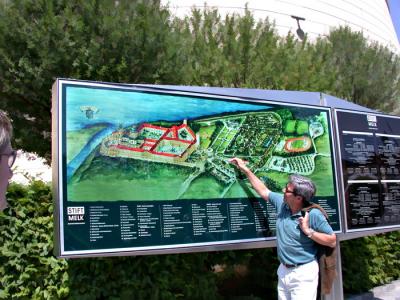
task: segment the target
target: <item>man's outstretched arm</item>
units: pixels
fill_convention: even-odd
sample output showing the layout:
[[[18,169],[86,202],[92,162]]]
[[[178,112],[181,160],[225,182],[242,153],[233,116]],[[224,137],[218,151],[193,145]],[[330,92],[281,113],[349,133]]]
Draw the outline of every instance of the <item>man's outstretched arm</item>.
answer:
[[[241,159],[236,157],[231,159],[230,158],[229,162],[235,165],[240,171],[246,175],[250,183],[255,190],[261,197],[267,201],[268,201],[270,192],[271,192],[261,180],[246,166],[247,162],[246,162]]]

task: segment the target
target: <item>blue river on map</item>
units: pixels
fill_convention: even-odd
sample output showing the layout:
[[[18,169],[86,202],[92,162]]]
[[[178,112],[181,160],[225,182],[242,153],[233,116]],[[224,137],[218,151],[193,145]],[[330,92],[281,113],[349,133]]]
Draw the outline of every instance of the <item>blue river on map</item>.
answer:
[[[89,125],[100,123],[109,123],[125,127],[134,124],[161,120],[168,121],[174,121],[186,119],[193,119],[210,115],[233,112],[263,110],[270,108],[270,106],[236,102],[230,101],[219,101],[183,96],[163,95],[128,91],[69,87],[67,88],[66,107],[67,131],[79,130]],[[85,114],[80,108],[86,106],[93,107],[98,110],[92,119],[87,118]]]
[[[184,119],[192,119],[225,113],[264,110],[272,108],[264,104],[252,104],[241,102],[214,100],[184,96],[164,95],[139,92],[130,90],[112,89],[105,89],[71,86],[66,88],[66,96],[65,100],[66,112],[66,128],[67,132],[83,129],[100,123],[109,125],[107,127],[93,136],[80,153],[69,162],[68,166],[67,177],[70,178],[93,150],[100,144],[103,139],[119,127],[125,127],[145,122],[164,121],[181,121]],[[88,108],[94,111],[92,115],[85,113]]]

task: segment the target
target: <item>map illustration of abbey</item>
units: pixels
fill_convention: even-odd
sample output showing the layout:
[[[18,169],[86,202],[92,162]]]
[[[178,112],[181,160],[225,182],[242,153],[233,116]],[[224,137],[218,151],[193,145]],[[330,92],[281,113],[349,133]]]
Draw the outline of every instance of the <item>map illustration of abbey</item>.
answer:
[[[274,170],[282,172],[309,175],[313,173],[315,168],[314,160],[317,154],[315,148],[314,139],[324,134],[323,124],[317,119],[308,122],[299,120],[296,131],[296,120],[286,120],[285,128],[282,128],[282,118],[275,112],[264,112],[255,114],[242,115],[215,119],[198,120],[193,123],[200,130],[195,134],[185,119],[180,126],[163,127],[145,123],[138,126],[129,127],[115,132],[105,139],[100,148],[100,153],[106,156],[148,160],[156,162],[175,164],[199,169],[198,173],[207,171],[226,184],[233,183],[236,179],[234,168],[226,163],[227,158],[238,156],[252,161],[257,170]],[[282,136],[282,129],[287,135]],[[254,133],[261,130],[260,134]]]
[[[307,108],[276,105],[260,106],[252,105],[234,107],[228,111],[213,111],[215,106],[210,106],[210,110],[192,117],[190,112],[182,113],[175,111],[176,115],[172,121],[165,117],[173,113],[167,111],[161,116],[154,116],[152,110],[146,113],[153,118],[142,117],[139,122],[135,122],[135,109],[126,113],[124,124],[101,120],[102,113],[108,109],[99,109],[95,118],[89,118],[82,112],[77,112],[74,116],[80,123],[72,130],[67,130],[68,196],[69,201],[111,201],[197,199],[213,199],[250,197],[243,187],[243,183],[248,185],[229,162],[232,157],[240,157],[248,161],[250,168],[274,190],[280,191],[287,181],[288,174],[297,173],[310,177],[316,183],[319,195],[329,196],[334,194],[331,147],[327,111]],[[79,103],[78,109],[83,106],[102,107],[99,103]],[[211,100],[193,99],[198,102]]]

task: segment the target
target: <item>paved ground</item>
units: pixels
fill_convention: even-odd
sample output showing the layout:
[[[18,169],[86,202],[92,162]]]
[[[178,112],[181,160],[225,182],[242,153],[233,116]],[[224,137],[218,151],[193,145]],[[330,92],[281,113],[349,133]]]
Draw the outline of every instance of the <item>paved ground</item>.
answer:
[[[345,299],[350,300],[400,300],[400,280],[397,280],[382,286],[376,287],[368,292],[363,294],[345,297]]]

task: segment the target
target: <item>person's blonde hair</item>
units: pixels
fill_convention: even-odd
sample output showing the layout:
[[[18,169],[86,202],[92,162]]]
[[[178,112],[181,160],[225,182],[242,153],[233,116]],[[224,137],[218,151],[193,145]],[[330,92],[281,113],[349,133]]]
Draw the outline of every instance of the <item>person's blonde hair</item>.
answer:
[[[12,127],[10,119],[6,113],[5,111],[0,110],[0,153],[9,145],[12,135]]]

